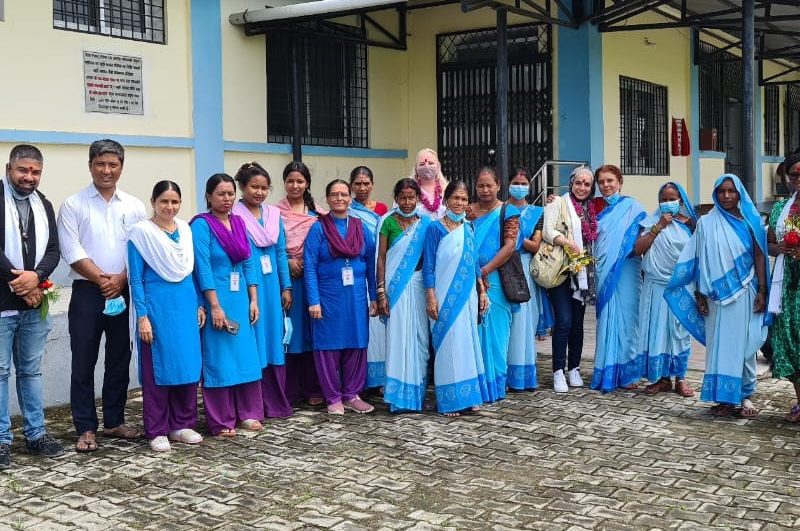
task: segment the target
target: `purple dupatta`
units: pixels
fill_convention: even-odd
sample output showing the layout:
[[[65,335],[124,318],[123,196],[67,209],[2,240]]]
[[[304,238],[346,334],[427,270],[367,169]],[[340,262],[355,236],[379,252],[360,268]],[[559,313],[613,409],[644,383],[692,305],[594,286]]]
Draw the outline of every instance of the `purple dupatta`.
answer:
[[[245,260],[250,257],[251,252],[244,221],[237,215],[231,214],[229,218],[231,227],[230,231],[224,226],[222,222],[213,215],[209,213],[200,213],[193,217],[190,223],[199,218],[204,219],[208,224],[212,232],[233,264],[236,264]]]
[[[328,240],[330,253],[333,258],[354,258],[360,254],[364,245],[364,237],[362,223],[359,219],[352,217],[348,218],[348,227],[344,239],[340,234],[331,213],[320,217],[323,232]]]

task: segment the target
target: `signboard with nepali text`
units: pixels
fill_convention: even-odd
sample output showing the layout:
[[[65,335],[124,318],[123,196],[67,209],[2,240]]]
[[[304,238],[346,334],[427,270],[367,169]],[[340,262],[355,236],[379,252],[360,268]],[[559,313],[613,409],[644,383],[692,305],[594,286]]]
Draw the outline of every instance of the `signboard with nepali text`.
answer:
[[[102,113],[143,115],[142,66],[142,59],[137,57],[114,55],[98,52],[84,51],[84,76],[86,112],[97,112]]]

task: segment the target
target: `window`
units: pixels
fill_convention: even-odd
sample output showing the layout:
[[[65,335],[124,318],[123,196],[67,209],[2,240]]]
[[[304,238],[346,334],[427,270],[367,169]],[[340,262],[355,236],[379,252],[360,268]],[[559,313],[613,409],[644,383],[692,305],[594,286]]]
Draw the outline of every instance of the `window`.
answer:
[[[698,57],[701,62],[699,66],[700,128],[701,149],[708,150],[725,151],[725,146],[731,143],[727,141],[728,129],[726,121],[727,107],[736,101],[741,101],[742,87],[742,61],[734,55],[705,42],[699,42]],[[716,143],[705,143],[704,138],[711,137],[711,130],[716,130]]]
[[[787,86],[786,94],[785,143],[785,154],[789,154],[800,147],[800,84],[795,83]]]
[[[54,0],[53,5],[53,28],[107,35],[115,37],[165,44],[164,11],[163,0]]]
[[[357,42],[362,33],[360,29],[328,23],[317,27],[318,32],[270,32],[267,36],[267,80],[268,142],[290,143],[292,139],[292,87],[291,50],[293,42],[297,47],[299,75],[302,89],[300,117],[302,126],[302,143],[308,145],[368,148],[368,119],[367,52],[365,44]]]
[[[765,103],[764,108],[764,154],[768,156],[779,156],[779,88],[775,85],[769,85],[765,87],[764,98]]]
[[[669,175],[669,168],[667,124],[667,88],[641,80],[620,76],[620,107],[621,169],[624,174],[645,175]]]

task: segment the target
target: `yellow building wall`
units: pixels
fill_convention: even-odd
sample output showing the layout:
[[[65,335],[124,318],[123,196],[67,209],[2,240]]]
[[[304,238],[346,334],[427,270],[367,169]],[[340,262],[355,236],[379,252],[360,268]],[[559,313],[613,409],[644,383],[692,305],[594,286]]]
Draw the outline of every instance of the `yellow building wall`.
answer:
[[[156,44],[57,29],[53,29],[53,1],[5,0],[5,22],[0,23],[0,62],[3,66],[4,82],[0,84],[0,115],[2,128],[44,131],[84,132],[187,137],[192,134],[191,121],[192,98],[188,1],[182,0],[166,0],[166,23],[167,45]],[[85,112],[83,50],[140,57],[142,65],[144,116]]]

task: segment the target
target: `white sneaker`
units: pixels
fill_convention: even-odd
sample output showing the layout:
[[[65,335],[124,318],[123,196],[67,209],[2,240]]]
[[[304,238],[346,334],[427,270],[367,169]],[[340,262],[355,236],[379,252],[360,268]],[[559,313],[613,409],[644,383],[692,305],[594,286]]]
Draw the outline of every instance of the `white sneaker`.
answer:
[[[190,428],[183,429],[174,431],[170,431],[169,436],[169,440],[188,444],[198,444],[203,441],[203,437],[198,433]]]
[[[163,436],[158,436],[150,440],[150,446],[153,451],[158,452],[167,452],[171,450],[171,446],[169,441],[167,437],[162,435]]]
[[[554,381],[553,388],[556,393],[565,393],[569,391],[563,370],[557,370],[553,375]]]
[[[584,383],[582,379],[578,367],[568,371],[569,385],[571,387],[583,387]]]

